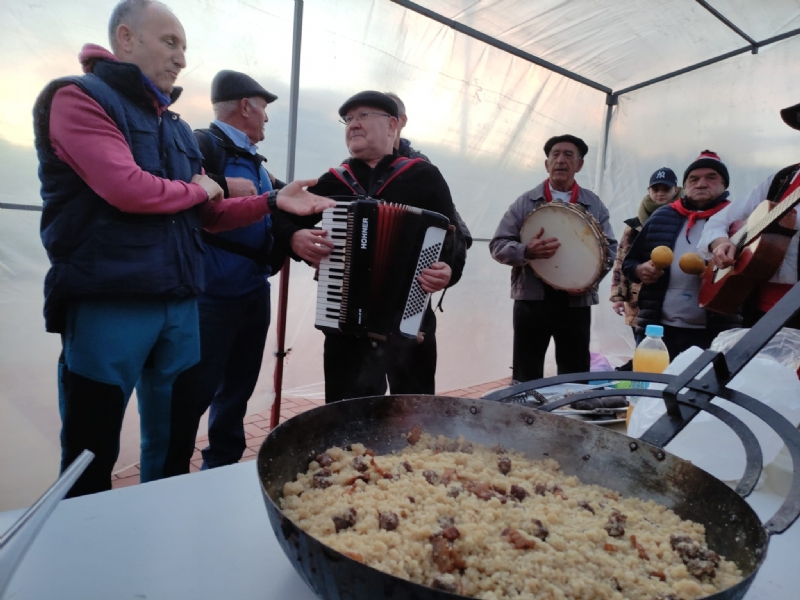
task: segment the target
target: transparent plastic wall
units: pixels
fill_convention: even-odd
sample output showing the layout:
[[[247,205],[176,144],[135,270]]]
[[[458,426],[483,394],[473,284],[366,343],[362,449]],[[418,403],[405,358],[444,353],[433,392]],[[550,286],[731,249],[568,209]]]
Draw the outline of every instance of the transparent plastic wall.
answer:
[[[456,206],[477,239],[489,240],[510,202],[545,179],[543,144],[551,136],[568,132],[584,137],[592,151],[578,180],[584,186],[593,185],[603,117],[602,94],[480,43],[388,2],[376,2],[364,11],[364,1],[336,2],[336,11],[324,2],[307,2],[304,22],[297,174],[322,172],[347,155],[343,126],[337,123],[336,107],[353,92],[364,89],[395,91],[405,102],[409,120],[403,135],[438,166],[449,184]],[[463,280],[445,293],[444,312],[438,315],[438,353],[437,390],[448,391],[510,376],[511,330],[510,269],[491,260],[486,241],[476,241],[469,253]],[[302,318],[290,316],[288,338],[293,349],[286,372],[286,394],[323,394],[321,365],[322,335],[310,327],[315,301],[310,269],[299,269],[292,281],[290,310]]]
[[[733,197],[744,194],[768,174],[797,159],[798,134],[782,124],[776,111],[800,100],[796,92],[798,40],[785,41],[621,97],[613,115],[605,171],[598,170],[605,111],[605,95],[457,33],[385,0],[306,0],[305,5],[296,175],[315,177],[348,156],[336,109],[349,95],[364,89],[393,90],[405,100],[410,120],[404,135],[439,167],[450,185],[455,203],[477,239],[469,254],[462,282],[447,292],[438,322],[439,357],[436,389],[447,391],[509,376],[511,357],[510,269],[492,261],[486,245],[504,211],[515,198],[545,179],[543,142],[552,135],[571,133],[583,137],[591,149],[578,183],[599,192],[611,210],[613,227],[619,238],[624,220],[634,214],[653,170],[666,164],[680,173],[704,147],[718,151],[731,169]],[[694,4],[660,5],[657,12],[647,11],[645,2],[622,9],[608,2],[468,2],[424,2],[471,26],[509,40],[611,86],[632,83],[744,45]],[[59,454],[56,372],[61,340],[42,329],[42,283],[48,264],[38,236],[39,213],[0,209],[0,510],[27,505],[57,477]],[[53,77],[81,73],[76,54],[87,41],[107,45],[106,24],[115,1],[83,0],[74,4],[45,0],[35,3],[2,2],[0,91],[0,203],[40,205],[30,114],[36,95]],[[187,67],[178,79],[185,91],[174,107],[192,127],[205,127],[212,118],[208,89],[216,71],[226,68],[246,71],[280,97],[269,109],[269,121],[260,151],[269,158],[268,169],[285,176],[293,9],[292,0],[190,2],[177,0],[168,2],[187,30]],[[285,395],[322,395],[322,334],[313,327],[316,288],[310,267],[293,262],[287,336],[290,353],[284,383]],[[730,8],[748,32],[759,39],[797,27],[797,7],[786,0],[763,6],[736,0],[720,1],[718,8]],[[601,304],[593,310],[592,349],[606,354],[616,365],[632,353],[631,333],[609,307],[607,279],[601,285]],[[272,402],[277,278],[273,278],[273,319],[260,381],[250,404],[250,413],[266,410]],[[119,469],[138,461],[138,420],[132,400],[123,429]],[[551,357],[545,372],[554,373]]]
[[[46,333],[42,316],[43,284],[48,262],[39,237],[39,212],[0,209],[0,510],[24,506],[34,501],[57,477],[60,455],[56,368],[61,346],[59,336]],[[82,73],[77,56],[83,44],[91,42],[107,47],[107,22],[116,1],[84,0],[70,4],[47,0],[31,4],[3,2],[0,7],[0,52],[6,59],[0,69],[0,202],[41,206],[31,113],[36,96],[49,81],[57,77]],[[249,72],[282,98],[271,117],[262,151],[272,159],[269,167],[284,176],[288,123],[287,115],[293,4],[290,0],[253,3],[223,0],[202,4],[180,0],[168,3],[184,25],[188,39],[187,64],[177,83],[185,88],[174,108],[193,127],[206,127],[213,117],[209,99],[211,79],[219,69],[232,68]],[[135,398],[129,404],[123,427],[118,470],[139,462],[138,416]],[[264,411],[272,399],[271,378],[260,380],[253,408]],[[263,370],[271,375],[271,363]]]
[[[308,1],[305,5],[296,175],[303,178],[317,176],[347,156],[343,128],[338,122],[337,108],[349,95],[364,89],[393,90],[405,100],[410,120],[405,135],[443,171],[458,208],[476,238],[490,238],[503,212],[516,197],[545,179],[543,144],[549,136],[569,132],[583,137],[592,149],[578,183],[592,187],[603,118],[603,95],[472,40],[384,0]],[[0,510],[28,504],[57,477],[59,456],[56,366],[60,349],[59,336],[43,332],[42,283],[48,264],[38,236],[39,213],[0,209]],[[40,205],[30,111],[38,92],[54,77],[81,73],[77,55],[84,42],[107,46],[106,26],[114,1],[84,0],[73,5],[47,0],[33,5],[4,3],[0,49],[6,59],[0,67],[0,203]],[[177,82],[185,91],[173,108],[193,127],[205,127],[212,118],[209,96],[210,81],[218,70],[228,68],[248,72],[280,97],[268,110],[270,119],[260,151],[269,157],[268,169],[285,176],[293,4],[290,0],[232,1],[201,4],[180,0],[168,3],[184,25],[188,37],[187,66]],[[439,319],[437,389],[446,391],[508,376],[511,356],[510,269],[492,261],[485,241],[474,242],[462,281],[447,293]],[[285,376],[285,395],[322,395],[322,334],[313,327],[316,288],[310,267],[293,262],[287,336],[290,353]],[[278,277],[273,282],[273,319],[260,381],[250,404],[250,412],[264,411],[272,402]],[[138,462],[138,420],[134,398],[126,411],[118,470]]]

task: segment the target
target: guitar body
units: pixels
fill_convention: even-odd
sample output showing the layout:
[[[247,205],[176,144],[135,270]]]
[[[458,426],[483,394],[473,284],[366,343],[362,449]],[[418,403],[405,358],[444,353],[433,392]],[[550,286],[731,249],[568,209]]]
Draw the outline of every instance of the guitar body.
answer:
[[[754,289],[760,284],[769,280],[779,268],[785,256],[795,231],[797,213],[792,210],[743,249],[737,258],[733,266],[725,269],[718,269],[710,262],[705,272],[699,295],[699,305],[708,310],[726,315],[731,315],[737,312]],[[763,201],[747,220],[747,226],[752,227],[775,207],[775,202]]]

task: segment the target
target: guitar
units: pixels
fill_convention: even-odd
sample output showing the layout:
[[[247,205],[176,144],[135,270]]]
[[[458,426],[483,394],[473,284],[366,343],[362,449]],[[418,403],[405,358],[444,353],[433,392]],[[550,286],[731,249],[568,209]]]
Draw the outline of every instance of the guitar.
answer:
[[[800,202],[800,186],[778,203],[765,200],[759,204],[741,229],[731,237],[731,241],[736,247],[736,262],[730,267],[720,270],[711,263],[706,268],[699,293],[699,304],[702,308],[726,315],[731,315],[735,313],[758,284],[768,281],[778,270],[785,256],[793,236],[797,233],[795,229],[797,214],[794,209]]]

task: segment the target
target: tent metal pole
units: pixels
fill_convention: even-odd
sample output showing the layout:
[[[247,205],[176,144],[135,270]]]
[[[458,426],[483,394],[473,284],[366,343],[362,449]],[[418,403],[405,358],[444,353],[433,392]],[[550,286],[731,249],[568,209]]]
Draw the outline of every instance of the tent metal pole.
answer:
[[[295,0],[295,7],[293,23],[293,42],[291,70],[288,143],[286,178],[287,183],[293,181],[295,176],[295,168],[300,68],[302,30],[303,10],[304,4],[303,0]],[[270,427],[273,429],[279,425],[284,364],[284,360],[287,353],[285,346],[287,312],[291,259],[287,256],[281,271],[279,288],[277,330],[277,341],[276,362],[274,372],[274,384],[275,396],[271,411]]]
[[[722,61],[735,56],[759,49],[760,48],[795,36],[800,35],[800,29],[795,29],[755,43],[755,50],[750,46],[741,48],[682,69],[674,71],[621,90],[614,92],[614,95],[619,96],[660,82]]]
[[[722,14],[713,7],[705,0],[696,0],[696,2],[702,6],[716,18],[748,42],[751,46],[753,53],[757,53],[758,47],[758,42],[757,42],[734,24]]]
[[[751,51],[751,47],[744,47],[716,57],[707,60],[685,68],[674,71],[615,92],[615,95],[619,96],[678,76],[725,60]]]
[[[465,25],[446,17],[408,0],[390,0],[394,3],[436,21],[461,33],[518,57],[602,92],[609,94],[613,92],[610,88],[524,51]]]
[[[596,192],[601,194],[605,176],[607,149],[609,138],[610,128],[614,106],[618,105],[618,97],[613,94],[608,94],[606,98],[606,107],[605,122],[603,134],[600,161],[600,170],[597,188]]]

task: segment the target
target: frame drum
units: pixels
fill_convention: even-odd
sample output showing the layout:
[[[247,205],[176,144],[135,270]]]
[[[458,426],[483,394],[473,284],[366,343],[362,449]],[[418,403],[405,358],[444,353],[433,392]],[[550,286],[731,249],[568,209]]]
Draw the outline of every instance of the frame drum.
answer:
[[[520,231],[520,241],[526,245],[543,227],[544,231],[542,238],[557,238],[561,245],[551,259],[529,259],[528,263],[538,277],[553,288],[576,294],[584,293],[592,288],[604,277],[611,267],[607,241],[599,224],[591,214],[576,205],[559,202],[552,202],[538,206],[527,217]]]

